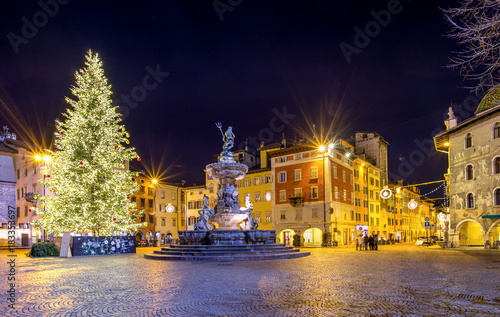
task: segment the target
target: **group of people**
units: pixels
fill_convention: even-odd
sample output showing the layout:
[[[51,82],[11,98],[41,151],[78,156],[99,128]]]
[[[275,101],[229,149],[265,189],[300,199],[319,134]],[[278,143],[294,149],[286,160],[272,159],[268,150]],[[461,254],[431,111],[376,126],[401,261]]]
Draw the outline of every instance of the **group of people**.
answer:
[[[356,250],[378,250],[378,235],[376,234],[372,234],[371,236],[365,235],[358,236],[356,239]]]

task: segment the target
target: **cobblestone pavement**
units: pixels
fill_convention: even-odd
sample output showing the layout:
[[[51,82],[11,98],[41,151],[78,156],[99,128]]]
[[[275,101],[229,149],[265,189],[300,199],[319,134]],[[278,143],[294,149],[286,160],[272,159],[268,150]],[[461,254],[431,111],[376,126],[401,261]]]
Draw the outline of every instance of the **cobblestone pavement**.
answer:
[[[138,254],[130,255],[60,258],[26,258],[21,250],[17,250],[15,279],[16,302],[13,310],[7,306],[8,269],[6,250],[1,250],[0,279],[1,294],[0,315],[15,316],[500,316],[500,250],[457,250],[419,247],[408,245],[380,245],[379,251],[357,251],[351,248],[310,248],[311,256],[297,259],[264,261],[191,263],[147,260],[143,258],[143,252],[151,252],[153,248],[138,248]]]

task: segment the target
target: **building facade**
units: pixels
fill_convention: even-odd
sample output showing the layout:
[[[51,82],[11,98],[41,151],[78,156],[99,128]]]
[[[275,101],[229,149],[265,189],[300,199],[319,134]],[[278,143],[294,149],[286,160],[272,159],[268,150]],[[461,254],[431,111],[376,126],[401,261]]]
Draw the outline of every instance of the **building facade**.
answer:
[[[448,172],[445,178],[449,179],[448,189],[449,193],[450,226],[449,237],[449,247],[468,246],[489,246],[500,243],[500,115],[500,86],[491,89],[481,102],[473,116],[459,123],[458,123],[450,106],[448,118],[445,122],[446,130],[439,133],[434,137],[435,146],[437,150],[448,154]]]

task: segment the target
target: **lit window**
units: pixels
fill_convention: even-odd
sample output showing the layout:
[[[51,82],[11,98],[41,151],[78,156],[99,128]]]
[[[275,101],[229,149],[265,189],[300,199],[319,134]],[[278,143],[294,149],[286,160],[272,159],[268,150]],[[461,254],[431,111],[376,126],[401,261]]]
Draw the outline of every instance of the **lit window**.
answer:
[[[335,199],[338,199],[339,197],[338,192],[338,188],[336,185],[334,188],[334,195]]]
[[[298,197],[302,196],[302,189],[300,188],[295,188],[294,191],[294,197]]]
[[[261,221],[261,214],[260,212],[256,212],[255,215],[254,220],[258,223],[262,222]]]
[[[272,183],[272,175],[267,175],[265,176],[264,177],[264,184]]]
[[[266,191],[264,194],[264,201],[271,201],[272,194],[271,191]]]
[[[310,176],[311,174],[310,178],[313,179],[317,179],[318,177],[318,167],[316,166],[312,167],[311,166],[311,171]]]
[[[256,186],[261,185],[262,181],[262,178],[260,177],[255,177],[254,180],[254,185]]]
[[[269,223],[271,222],[271,212],[266,212],[266,222]]]

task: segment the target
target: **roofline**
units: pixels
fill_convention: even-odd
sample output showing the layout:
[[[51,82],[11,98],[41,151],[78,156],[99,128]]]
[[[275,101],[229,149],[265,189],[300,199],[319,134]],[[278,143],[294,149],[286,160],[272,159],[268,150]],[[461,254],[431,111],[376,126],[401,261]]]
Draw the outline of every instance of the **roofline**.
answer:
[[[484,119],[489,116],[499,111],[500,111],[500,104],[496,106],[485,110],[463,121],[456,126],[450,129],[442,131],[436,134],[433,138],[436,150],[444,153],[448,153],[448,146],[444,146],[445,142],[449,142],[449,136],[453,133],[457,132],[478,121]]]

